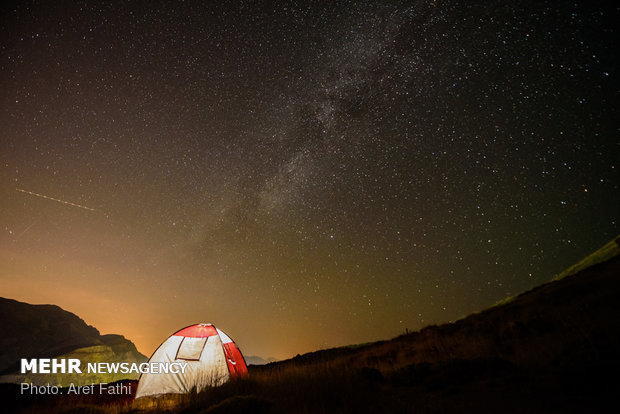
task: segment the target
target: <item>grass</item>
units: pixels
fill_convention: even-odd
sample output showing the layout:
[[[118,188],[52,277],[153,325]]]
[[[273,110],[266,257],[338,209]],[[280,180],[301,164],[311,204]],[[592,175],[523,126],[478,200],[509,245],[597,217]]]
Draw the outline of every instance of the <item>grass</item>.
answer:
[[[607,261],[620,254],[620,236],[619,236],[609,242],[577,263],[571,266],[552,278],[552,281],[557,281],[569,276],[580,272],[590,267]],[[511,302],[521,294],[517,294],[505,298],[495,303],[492,307],[502,306],[503,305]],[[467,316],[464,316],[458,319],[464,319]]]
[[[179,413],[246,412],[259,413],[282,412],[309,413],[362,412],[373,404],[370,387],[384,377],[378,371],[369,368],[361,369],[354,365],[340,363],[336,361],[326,360],[303,365],[291,364],[266,370],[255,371],[249,378],[231,381],[219,387],[209,389],[190,397],[183,407],[179,409]]]
[[[560,273],[553,278],[553,280],[560,280],[567,276],[575,274],[587,268],[606,261],[620,254],[620,235],[613,240],[609,242],[596,251],[586,257],[579,262]]]

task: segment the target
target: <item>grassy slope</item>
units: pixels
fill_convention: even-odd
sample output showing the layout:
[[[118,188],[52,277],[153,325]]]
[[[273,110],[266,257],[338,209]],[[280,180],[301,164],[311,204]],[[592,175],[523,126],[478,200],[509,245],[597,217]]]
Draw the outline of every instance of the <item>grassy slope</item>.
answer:
[[[524,357],[518,349],[509,355],[499,351],[496,345],[505,342],[517,343],[526,341],[528,337],[535,335],[537,344],[545,336],[558,331],[575,329],[588,330],[591,326],[577,327],[582,312],[584,318],[605,316],[604,308],[609,307],[610,315],[615,313],[614,294],[618,292],[618,263],[620,252],[619,237],[558,275],[550,282],[513,297],[501,304],[497,304],[488,309],[470,315],[456,322],[437,326],[430,326],[419,331],[400,336],[392,340],[331,349],[309,353],[289,360],[270,364],[266,367],[276,367],[288,364],[299,364],[312,363],[318,360],[334,360],[355,358],[360,355],[372,354],[382,361],[396,358],[388,355],[391,348],[407,344],[411,349],[420,348],[411,362],[431,361],[454,357],[491,356],[512,359],[524,358],[532,360],[540,357],[532,356]],[[449,345],[436,343],[438,337],[450,337],[451,342],[464,335],[464,343],[459,345],[458,349],[447,349],[443,352],[437,347]],[[555,329],[535,329],[539,325],[543,325],[543,318],[547,323],[556,322]],[[472,345],[475,338],[481,340],[486,337],[493,342],[482,347],[482,344]],[[582,272],[579,276],[562,283],[556,281]],[[519,332],[524,323],[528,323],[528,332]],[[428,350],[423,346],[423,342],[433,342]],[[500,331],[493,328],[505,325]],[[598,303],[605,298],[609,303]]]
[[[253,367],[251,379],[228,384],[193,397],[186,412],[195,412],[209,405],[214,412],[234,412],[236,406],[250,406],[254,412],[271,405],[271,412],[576,412],[603,410],[612,399],[618,384],[620,337],[620,308],[616,305],[620,292],[620,259],[617,241],[613,241],[562,274],[562,280],[547,283],[518,296],[509,302],[470,316],[454,323],[427,327],[420,331],[384,341],[353,348],[342,348],[320,351],[261,367]]]
[[[553,280],[559,280],[567,276],[575,274],[597,264],[602,263],[620,255],[620,235],[617,238],[609,242],[602,247],[579,262],[565,270],[556,276],[555,276]]]

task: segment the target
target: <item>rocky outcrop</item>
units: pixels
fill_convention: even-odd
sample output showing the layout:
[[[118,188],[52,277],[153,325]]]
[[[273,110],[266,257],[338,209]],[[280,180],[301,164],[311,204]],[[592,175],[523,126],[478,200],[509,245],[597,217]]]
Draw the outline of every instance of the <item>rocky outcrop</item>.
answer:
[[[76,358],[80,360],[82,369],[90,362],[114,362],[141,363],[147,361],[147,357],[140,353],[132,342],[120,335],[101,335],[97,329],[87,324],[79,317],[54,305],[33,305],[6,298],[0,298],[0,326],[4,326],[4,333],[0,337],[0,382],[31,382],[38,385],[46,384],[63,386],[74,385],[86,385],[99,382],[111,382],[123,379],[136,379],[139,374],[105,373],[107,374],[87,373],[84,368],[82,374],[19,374],[20,358],[55,358],[59,359]]]

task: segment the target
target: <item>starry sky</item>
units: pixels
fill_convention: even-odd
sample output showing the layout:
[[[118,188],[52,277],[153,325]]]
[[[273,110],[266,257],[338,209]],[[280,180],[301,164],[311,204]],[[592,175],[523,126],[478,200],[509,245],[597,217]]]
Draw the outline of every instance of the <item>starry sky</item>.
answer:
[[[53,303],[77,314],[104,333],[124,334],[149,356],[167,335],[191,323],[212,322],[235,338],[245,355],[282,358],[318,349],[384,339],[431,324],[454,320],[542,283],[619,234],[619,93],[616,25],[620,15],[611,2],[583,1],[490,2],[482,1],[285,1],[281,2],[217,1],[35,1],[4,2],[1,10],[0,71],[0,296],[36,303]]]

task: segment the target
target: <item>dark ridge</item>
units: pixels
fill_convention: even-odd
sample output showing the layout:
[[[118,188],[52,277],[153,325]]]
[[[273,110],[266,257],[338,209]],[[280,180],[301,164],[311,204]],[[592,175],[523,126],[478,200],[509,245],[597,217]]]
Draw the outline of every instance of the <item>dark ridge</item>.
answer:
[[[101,345],[108,345],[116,353],[120,355],[130,354],[147,359],[139,353],[133,343],[120,335],[101,335],[97,329],[87,324],[78,316],[55,305],[34,305],[17,301],[12,299],[0,298],[0,324],[5,332],[0,338],[0,375],[13,373],[18,370],[20,358],[51,358],[66,354],[80,348]]]

